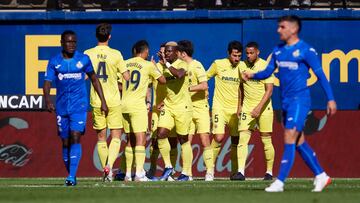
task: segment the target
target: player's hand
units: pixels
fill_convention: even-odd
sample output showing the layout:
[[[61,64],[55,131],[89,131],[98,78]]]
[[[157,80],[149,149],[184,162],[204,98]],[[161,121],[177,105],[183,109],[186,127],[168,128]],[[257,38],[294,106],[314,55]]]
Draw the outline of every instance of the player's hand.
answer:
[[[162,102],[160,103],[156,106],[156,107],[158,111],[161,111],[163,109],[164,105],[164,103]]]
[[[333,100],[329,101],[328,100],[327,109],[327,115],[330,116],[334,115],[335,114],[337,110],[337,106],[335,101]]]
[[[162,64],[165,64],[166,63],[165,54],[163,52],[159,51],[158,53],[157,51],[157,54],[160,59],[160,61],[158,61]]]
[[[52,112],[56,111],[55,110],[55,107],[53,103],[51,101],[47,101],[46,103],[46,107],[47,111]]]
[[[241,73],[241,76],[243,80],[247,81],[253,77],[255,75],[253,73],[245,71],[246,72]]]
[[[102,101],[101,106],[101,110],[105,115],[107,118],[108,114],[109,111],[107,106],[105,102],[104,104]]]
[[[261,108],[257,106],[258,107],[256,107],[252,110],[250,114],[252,118],[258,118],[259,117],[261,112]]]

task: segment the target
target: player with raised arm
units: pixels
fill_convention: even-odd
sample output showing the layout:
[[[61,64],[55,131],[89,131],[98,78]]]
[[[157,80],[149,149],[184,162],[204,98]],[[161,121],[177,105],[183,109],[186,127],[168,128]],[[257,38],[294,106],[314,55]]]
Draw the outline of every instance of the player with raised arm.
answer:
[[[130,72],[130,81],[123,81],[123,89],[122,93],[124,129],[128,136],[128,142],[126,148],[126,163],[127,167],[125,180],[131,181],[131,173],[133,157],[132,145],[135,145],[135,164],[136,168],[135,181],[147,181],[148,179],[145,175],[144,167],[145,157],[146,132],[148,128],[148,111],[146,101],[146,96],[149,83],[155,79],[161,84],[166,84],[166,79],[152,62],[146,60],[149,55],[149,45],[145,40],[137,41],[134,46],[135,57],[126,60],[126,67]],[[131,134],[135,135],[135,144],[131,143],[134,139],[129,138]]]
[[[228,45],[228,56],[227,58],[215,60],[207,71],[207,75],[208,79],[215,77],[215,87],[212,108],[212,133],[214,136],[211,145],[213,149],[213,159],[215,163],[218,154],[219,154],[222,142],[225,135],[225,125],[229,128],[231,139],[231,173],[230,180],[232,176],[238,172],[237,163],[237,147],[239,139],[238,136],[238,121],[237,112],[239,96],[240,74],[239,75],[240,67],[243,63],[240,59],[242,54],[242,44],[238,41],[231,41]]]
[[[75,32],[66,29],[61,35],[61,43],[62,49],[61,53],[51,58],[48,64],[43,89],[47,110],[51,112],[56,111],[56,117],[57,121],[58,133],[62,140],[62,155],[64,163],[69,174],[65,181],[66,186],[73,186],[77,184],[76,175],[79,164],[82,154],[82,148],[79,140],[85,131],[87,116],[87,111],[89,103],[86,87],[85,74],[89,77],[93,86],[99,97],[100,110],[104,115],[108,115],[108,110],[101,86],[95,74],[89,57],[77,51],[76,50],[77,40]],[[56,110],[50,99],[51,82],[55,82],[57,91],[56,98]]]
[[[91,86],[90,95],[90,103],[92,107],[93,119],[93,128],[96,130],[98,139],[97,145],[97,149],[104,175],[103,180],[111,182],[113,179],[113,173],[112,171],[113,165],[118,156],[121,142],[120,137],[122,134],[123,125],[122,120],[121,102],[117,79],[120,73],[125,80],[129,80],[129,73],[126,69],[121,52],[109,47],[109,41],[111,38],[111,32],[112,28],[110,24],[106,23],[101,23],[96,28],[97,46],[87,50],[84,53],[88,55],[90,58],[97,76],[102,86],[107,104],[109,109],[109,113],[107,116],[102,113],[100,109],[101,104],[100,99],[93,86]],[[109,147],[108,147],[106,139],[107,139],[107,128],[110,129],[111,141]]]
[[[213,152],[212,148],[210,144],[210,120],[208,100],[208,88],[206,72],[202,64],[198,61],[192,58],[194,50],[192,42],[187,40],[183,40],[178,42],[179,49],[180,53],[180,58],[185,61],[188,65],[188,73],[190,80],[189,92],[191,93],[191,97],[193,108],[193,116],[190,129],[189,136],[189,140],[191,144],[194,135],[197,134],[200,136],[201,144],[204,149],[203,154],[203,159],[205,163],[206,168],[206,172],[205,181],[212,181],[214,178],[214,169]],[[188,171],[189,176],[192,176],[191,167],[189,173]]]
[[[278,67],[282,102],[283,118],[285,130],[284,135],[284,142],[285,144],[278,177],[265,191],[270,192],[282,192],[284,189],[284,183],[293,165],[295,157],[295,151],[298,151],[302,158],[315,175],[313,192],[321,192],[331,181],[330,177],[323,170],[319,163],[315,153],[305,140],[303,129],[307,115],[311,106],[310,90],[307,85],[307,80],[309,76],[309,68],[313,70],[326,94],[328,100],[327,107],[327,113],[333,116],[336,112],[336,103],[329,83],[322,69],[315,49],[298,37],[301,27],[301,20],[296,16],[284,16],[279,19],[277,31],[283,43],[275,47],[272,53],[271,59],[266,69],[257,73],[246,72],[241,75],[245,80],[254,79],[258,80],[267,78],[273,73],[276,67]]]
[[[273,111],[271,99],[273,89],[274,77],[272,74],[270,77],[264,80],[250,80],[245,82],[241,82],[240,86],[242,98],[239,102],[238,114],[239,120],[239,143],[237,148],[238,172],[233,178],[235,180],[245,180],[245,169],[246,159],[248,155],[248,144],[252,132],[257,128],[260,132],[261,140],[264,146],[265,159],[266,165],[266,172],[263,180],[272,180],[272,172],[275,154],[274,148],[272,144],[271,136],[273,128]],[[245,61],[245,66],[241,66],[240,71],[242,72],[247,71],[255,73],[260,71],[266,68],[267,62],[259,57],[260,52],[258,44],[255,42],[249,42],[246,46],[245,52],[247,57]]]
[[[171,147],[168,138],[171,129],[175,128],[182,151],[181,154],[183,162],[182,174],[179,176],[177,180],[182,181],[186,181],[190,180],[190,176],[187,173],[192,165],[191,161],[193,155],[191,145],[188,139],[188,136],[191,122],[192,112],[192,107],[191,98],[188,90],[189,86],[189,80],[187,74],[188,68],[186,62],[185,62],[178,58],[178,46],[176,42],[168,42],[165,47],[165,54],[160,56],[164,63],[166,68],[164,74],[167,82],[166,87],[167,94],[164,100],[164,106],[160,113],[158,127],[158,142],[159,150],[163,158],[165,164],[165,168],[161,177],[160,180],[167,180],[173,172],[173,166],[170,160],[170,151]]]

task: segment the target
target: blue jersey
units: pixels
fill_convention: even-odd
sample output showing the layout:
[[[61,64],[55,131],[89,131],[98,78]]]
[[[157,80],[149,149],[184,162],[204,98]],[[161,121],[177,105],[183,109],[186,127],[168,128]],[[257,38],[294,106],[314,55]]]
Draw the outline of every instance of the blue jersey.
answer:
[[[64,59],[61,53],[50,59],[48,64],[47,69],[45,76],[45,80],[55,82],[57,91],[56,98],[56,111],[57,115],[66,115],[75,113],[80,112],[86,112],[89,104],[85,80],[85,74],[94,71],[90,60],[88,56],[82,53],[75,51],[73,58],[68,59]]]
[[[277,66],[279,68],[278,77],[280,81],[280,88],[283,101],[285,99],[297,97],[309,97],[303,99],[310,99],[310,94],[309,89],[307,86],[307,80],[310,76],[309,71],[310,67],[318,78],[320,83],[326,94],[328,100],[335,100],[330,86],[328,81],[325,76],[316,53],[315,49],[310,46],[306,43],[301,40],[293,45],[289,46],[285,44],[281,44],[276,47],[275,48],[272,53],[271,60],[268,65],[266,69],[262,71],[255,74],[253,78],[256,79],[263,79],[269,77],[274,71]]]

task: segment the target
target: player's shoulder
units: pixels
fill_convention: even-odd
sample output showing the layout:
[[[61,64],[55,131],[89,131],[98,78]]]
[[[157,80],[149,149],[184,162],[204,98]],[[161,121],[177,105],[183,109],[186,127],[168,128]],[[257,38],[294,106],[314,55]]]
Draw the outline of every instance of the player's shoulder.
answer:
[[[306,42],[302,40],[300,40],[299,45],[302,50],[306,52],[312,52],[317,55],[317,53],[314,47],[309,44]]]
[[[213,62],[218,65],[223,64],[225,64],[229,62],[228,58],[225,58],[221,59],[217,59]]]
[[[60,53],[56,54],[56,55],[51,57],[49,60],[49,64],[58,64],[62,62],[63,58],[61,53]]]
[[[261,58],[259,58],[257,62],[259,65],[266,65],[267,63],[267,61]]]
[[[91,47],[93,48],[90,48],[84,51],[84,54],[89,55],[95,52],[96,51],[96,47]]]
[[[202,63],[195,59],[192,61],[192,66],[193,68],[202,69],[204,68],[202,64]]]
[[[110,53],[115,54],[113,55],[118,55],[122,56],[122,54],[119,50],[109,47],[109,49],[108,49]]]

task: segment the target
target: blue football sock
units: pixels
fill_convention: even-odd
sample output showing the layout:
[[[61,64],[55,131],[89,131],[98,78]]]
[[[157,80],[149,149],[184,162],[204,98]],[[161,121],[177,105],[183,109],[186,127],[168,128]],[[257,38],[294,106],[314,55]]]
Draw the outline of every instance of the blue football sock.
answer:
[[[279,173],[279,174],[277,178],[278,179],[283,182],[285,182],[285,180],[289,174],[294,162],[295,158],[295,144],[285,144],[284,149],[283,156],[281,162]]]
[[[297,150],[309,168],[311,169],[315,176],[321,174],[323,171],[322,167],[320,165],[316,156],[316,154],[307,143],[308,142],[304,142],[304,143],[298,146],[297,145]]]
[[[70,170],[69,175],[73,177],[76,177],[76,175],[79,164],[81,158],[82,152],[81,144],[72,144],[70,148]]]
[[[64,164],[68,173],[69,173],[69,148],[67,147],[63,147],[62,150],[62,155]]]

